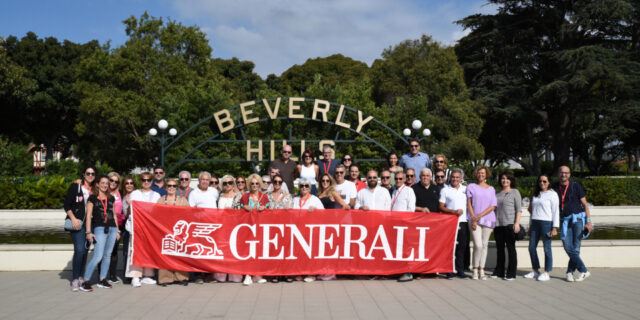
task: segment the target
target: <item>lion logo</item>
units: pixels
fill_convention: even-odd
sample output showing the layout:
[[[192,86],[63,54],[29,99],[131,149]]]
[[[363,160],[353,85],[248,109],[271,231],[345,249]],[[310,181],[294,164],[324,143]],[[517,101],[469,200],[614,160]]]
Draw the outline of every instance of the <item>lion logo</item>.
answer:
[[[210,235],[214,231],[220,228],[223,224],[214,224],[193,222],[189,223],[183,220],[179,220],[173,227],[173,234],[167,234],[162,240],[162,254],[167,255],[179,256],[200,259],[223,259],[223,252],[219,250],[215,241]]]

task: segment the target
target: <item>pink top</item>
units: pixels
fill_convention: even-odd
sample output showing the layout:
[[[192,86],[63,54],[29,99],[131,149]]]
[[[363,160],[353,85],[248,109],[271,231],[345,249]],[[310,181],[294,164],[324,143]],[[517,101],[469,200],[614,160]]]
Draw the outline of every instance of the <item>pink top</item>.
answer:
[[[118,190],[115,191],[110,194],[115,198],[114,207],[114,212],[117,216],[118,226],[122,226],[126,218],[122,211],[123,206],[122,203],[122,198]]]
[[[474,183],[472,183],[467,187],[466,192],[467,198],[471,200],[472,208],[475,215],[479,214],[491,206],[497,207],[497,201],[495,189],[491,187],[485,189]],[[496,224],[496,217],[495,212],[493,209],[490,213],[482,217],[478,222],[479,225],[482,225],[487,227],[494,228]],[[471,217],[469,213],[466,214],[470,222],[471,221]]]

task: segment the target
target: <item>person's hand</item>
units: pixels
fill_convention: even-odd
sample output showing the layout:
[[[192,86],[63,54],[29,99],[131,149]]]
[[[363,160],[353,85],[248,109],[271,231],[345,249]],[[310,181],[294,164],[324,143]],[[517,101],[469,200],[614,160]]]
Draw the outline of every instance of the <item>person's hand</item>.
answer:
[[[316,208],[313,206],[309,206],[308,211],[309,212],[313,212]]]
[[[75,182],[77,184],[82,184],[82,180],[80,179],[76,179]]]
[[[475,222],[472,222],[472,230],[474,230],[474,232],[477,228],[477,224],[478,226],[477,222],[473,221]]]
[[[456,214],[460,216],[461,215],[463,214],[463,210],[461,209],[457,209],[456,212]]]
[[[72,219],[71,217],[72,225],[73,229],[76,230],[80,230],[82,226],[82,222],[78,219],[74,217]]]
[[[520,226],[519,224],[515,224],[514,223],[513,228],[514,233],[518,233],[520,230]]]
[[[87,241],[90,241],[91,243],[92,239],[94,239],[95,237],[96,236],[92,233],[87,233],[86,236]]]
[[[430,211],[427,207],[423,207],[422,210],[424,213],[430,213]]]
[[[359,208],[362,210],[367,211],[369,210],[369,207],[367,206],[363,206]]]
[[[551,233],[551,237],[553,237],[557,235],[558,234],[557,230],[558,229],[554,227],[553,229],[552,227]]]
[[[344,210],[349,210],[350,208],[350,206],[346,204],[342,207]]]
[[[257,209],[257,211],[263,211],[265,208],[265,206],[263,206],[259,205]]]
[[[120,232],[118,230],[116,237],[116,241],[119,241],[121,236]]]
[[[247,205],[248,206],[243,206],[243,207],[247,212],[251,212],[252,210],[252,208],[251,207]]]
[[[589,231],[589,233],[591,233],[593,228],[592,224],[590,221],[585,224],[585,229],[586,227]]]

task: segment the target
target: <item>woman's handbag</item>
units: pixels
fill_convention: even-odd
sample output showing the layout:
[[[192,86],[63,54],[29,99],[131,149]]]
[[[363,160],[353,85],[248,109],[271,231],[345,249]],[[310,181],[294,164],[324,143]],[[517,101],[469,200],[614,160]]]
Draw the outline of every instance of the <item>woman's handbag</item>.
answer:
[[[522,240],[524,239],[526,235],[526,231],[524,226],[520,224],[520,227],[519,232],[515,234],[515,239],[518,240]]]
[[[72,220],[66,217],[64,225],[64,230],[67,231],[77,231],[81,229],[76,229],[73,227]],[[82,220],[80,220],[81,226],[83,224],[86,217],[86,211],[85,209],[85,214]],[[77,201],[74,210],[74,216],[76,216],[78,208],[77,207]],[[79,194],[82,192],[80,184],[78,184],[78,189],[77,193]],[[84,201],[81,199],[80,197],[80,201]]]

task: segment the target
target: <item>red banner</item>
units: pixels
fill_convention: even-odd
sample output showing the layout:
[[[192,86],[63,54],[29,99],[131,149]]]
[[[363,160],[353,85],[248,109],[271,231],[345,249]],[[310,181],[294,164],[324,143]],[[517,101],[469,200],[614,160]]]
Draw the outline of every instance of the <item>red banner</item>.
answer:
[[[305,210],[269,210],[248,213],[244,210],[191,208],[133,201],[134,247],[133,263],[138,266],[181,271],[208,272],[260,275],[354,274],[377,275],[406,273],[444,273],[453,271],[453,257],[457,228],[457,216],[447,214],[349,210],[334,209],[309,212]]]

